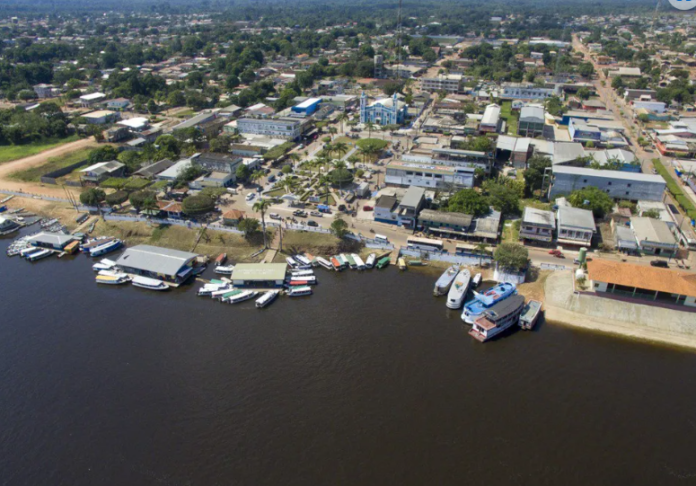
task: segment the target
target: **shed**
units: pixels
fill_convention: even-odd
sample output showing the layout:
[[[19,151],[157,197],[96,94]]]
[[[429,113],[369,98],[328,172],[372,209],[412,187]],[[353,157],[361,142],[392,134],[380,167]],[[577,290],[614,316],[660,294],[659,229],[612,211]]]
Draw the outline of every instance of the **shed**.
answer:
[[[287,263],[270,263],[260,264],[253,263],[249,264],[237,264],[234,269],[231,277],[234,287],[270,288],[281,287],[284,283],[287,272]]]

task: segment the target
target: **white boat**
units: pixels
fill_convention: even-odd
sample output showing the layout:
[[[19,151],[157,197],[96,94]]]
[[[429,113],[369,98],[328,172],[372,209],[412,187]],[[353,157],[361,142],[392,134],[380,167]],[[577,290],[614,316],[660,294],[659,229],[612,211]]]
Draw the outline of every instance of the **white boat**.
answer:
[[[482,315],[489,308],[495,304],[506,299],[510,296],[516,293],[516,287],[514,283],[503,282],[481,293],[474,292],[474,299],[465,304],[462,314],[462,320],[468,324],[473,325],[476,319]]]
[[[452,265],[439,277],[435,284],[433,292],[434,296],[438,296],[445,295],[450,289],[454,280],[459,272],[459,267],[456,265]]]
[[[236,304],[253,298],[257,296],[259,292],[253,291],[244,291],[236,295],[230,297],[227,301],[230,304]]]
[[[19,251],[19,255],[22,257],[26,258],[31,255],[41,251],[41,248],[35,247],[29,247],[23,249]]]
[[[227,291],[231,290],[228,284],[206,284],[198,290],[197,295],[200,296],[212,296],[213,293],[223,290]]]
[[[513,295],[508,298],[500,301],[485,310],[483,314],[475,320],[469,333],[473,337],[479,341],[484,342],[501,333],[519,322],[520,317],[525,305],[525,298],[520,295]]]
[[[364,270],[366,269],[366,265],[365,263],[360,256],[356,254],[352,254],[352,256],[356,264],[356,265],[357,270]]]
[[[273,291],[265,292],[261,297],[256,300],[255,304],[257,308],[261,308],[265,307],[270,304],[277,298],[280,293],[277,289]]]
[[[459,272],[456,277],[448,293],[446,306],[451,309],[459,309],[462,305],[469,287],[471,276],[469,270],[464,269]]]
[[[295,287],[291,287],[288,291],[288,296],[290,297],[294,297],[310,295],[313,293],[312,288],[308,286],[299,286]]]
[[[214,268],[214,272],[218,274],[227,275],[231,275],[234,269],[234,265],[228,265],[226,266],[218,266]]]
[[[52,255],[54,251],[47,249],[43,249],[35,253],[30,254],[25,258],[29,261],[36,261],[47,257]]]
[[[94,257],[106,254],[115,251],[121,247],[123,243],[121,239],[114,239],[103,244],[92,248],[89,250],[90,256]]]
[[[311,263],[309,260],[301,255],[295,255],[292,259],[288,259],[294,261],[294,265],[295,266],[291,265],[292,268],[296,270],[307,270],[312,268]]]
[[[290,274],[294,277],[315,276],[313,270],[292,270]]]
[[[295,255],[294,258],[296,260],[302,265],[311,267],[311,262],[309,259],[302,255]]]
[[[96,277],[96,283],[101,284],[116,285],[125,284],[131,280],[129,276],[123,273],[111,272],[105,271],[101,271]]]
[[[323,267],[328,270],[334,270],[333,265],[327,260],[321,257],[317,257],[316,259],[317,263]]]
[[[374,267],[376,260],[376,256],[374,253],[370,253],[372,254],[369,254],[366,263],[366,268],[371,269]]]
[[[472,281],[472,284],[473,288],[477,288],[480,284],[482,280],[482,275],[481,273],[477,273],[474,277]]]
[[[293,286],[294,285],[316,285],[317,281],[315,276],[292,276],[288,278],[289,285]]]
[[[168,290],[169,286],[165,283],[163,281],[151,278],[139,276],[133,277],[132,283],[134,286],[146,289],[153,290]]]
[[[116,262],[112,260],[105,258],[99,262],[93,265],[92,267],[95,272],[97,272],[105,270],[110,270],[114,268],[116,264]]]
[[[227,288],[222,288],[218,290],[215,290],[210,293],[211,298],[216,299],[222,299],[224,295],[229,293],[233,291],[233,289],[231,286]]]
[[[292,268],[297,268],[299,265],[297,261],[290,257],[286,257],[286,263]]]

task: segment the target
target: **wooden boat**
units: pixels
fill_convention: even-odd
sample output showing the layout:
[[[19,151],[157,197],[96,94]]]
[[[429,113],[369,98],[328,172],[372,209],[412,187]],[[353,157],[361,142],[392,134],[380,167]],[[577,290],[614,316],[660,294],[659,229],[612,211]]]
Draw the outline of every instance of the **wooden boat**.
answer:
[[[218,274],[225,275],[231,275],[234,269],[234,265],[229,265],[227,266],[218,266],[214,268],[214,272]]]
[[[77,224],[81,224],[85,222],[89,217],[89,214],[85,213],[80,215],[76,218],[76,222]]]
[[[541,302],[534,300],[530,300],[524,307],[520,316],[519,323],[520,328],[524,330],[529,330],[533,329],[539,318],[541,314],[542,304]]]
[[[426,263],[419,259],[412,259],[407,261],[408,266],[422,266],[426,265]]]
[[[382,258],[377,262],[376,267],[377,269],[381,269],[389,266],[391,262],[390,256],[386,256]]]
[[[433,296],[438,296],[445,295],[449,290],[457,275],[459,271],[459,267],[456,265],[452,265],[439,277],[435,284],[433,291]]]
[[[407,266],[406,261],[403,257],[399,257],[397,261],[397,263],[399,270],[403,271],[407,269]]]
[[[313,293],[312,288],[308,286],[300,286],[296,287],[291,287],[288,291],[288,296],[291,297],[296,297],[310,295]]]
[[[226,301],[230,304],[235,304],[240,303],[253,298],[258,295],[258,291],[243,291],[231,297]]]
[[[498,335],[519,322],[519,318],[525,303],[524,297],[520,295],[513,295],[508,298],[498,302],[489,308],[479,317],[474,322],[469,334],[480,342],[484,342]]]
[[[261,308],[265,307],[269,305],[277,298],[280,293],[277,289],[273,291],[265,292],[261,297],[256,300],[255,305],[257,308]]]
[[[133,277],[132,283],[134,286],[150,290],[156,290],[161,291],[170,289],[169,286],[165,283],[163,281],[151,278],[139,276]]]
[[[96,283],[100,284],[115,285],[125,284],[131,280],[129,276],[123,273],[110,272],[106,272],[102,271],[96,277]]]
[[[367,269],[372,269],[374,266],[376,262],[376,256],[374,253],[370,253],[372,254],[369,254],[365,264]]]
[[[224,265],[227,259],[227,255],[226,253],[222,253],[215,259],[214,263],[216,267],[219,266]]]

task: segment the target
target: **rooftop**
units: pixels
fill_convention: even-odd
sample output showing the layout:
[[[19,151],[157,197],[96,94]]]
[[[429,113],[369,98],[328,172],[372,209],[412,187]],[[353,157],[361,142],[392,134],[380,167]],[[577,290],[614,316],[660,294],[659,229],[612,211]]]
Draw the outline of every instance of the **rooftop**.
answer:
[[[631,220],[631,227],[638,241],[658,242],[664,244],[676,246],[676,240],[668,225],[662,220],[646,217],[633,217]]]
[[[192,260],[197,257],[198,254],[147,245],[139,245],[134,247],[126,249],[116,262],[118,266],[126,267],[168,276],[176,276],[178,272]]]
[[[553,169],[554,174],[559,174],[575,176],[587,176],[617,180],[660,183],[665,184],[665,180],[659,175],[636,173],[622,171],[602,170],[564,166],[554,166]]]
[[[596,227],[593,215],[591,211],[585,209],[566,206],[562,206],[558,208],[558,220],[559,226],[571,226],[571,227],[595,231]]]
[[[434,211],[434,210],[425,209],[420,212],[419,220],[423,220],[446,224],[455,225],[468,228],[471,224],[473,217],[470,215],[462,213]]]
[[[273,263],[257,264],[253,263],[251,264],[237,264],[234,269],[232,275],[232,280],[237,281],[241,280],[246,281],[254,281],[283,280],[287,272],[287,263]]]
[[[618,285],[687,296],[696,297],[696,274],[690,273],[680,270],[674,270],[605,260],[596,258],[587,262],[588,276],[590,280]]]
[[[550,226],[555,228],[555,214],[551,211],[538,209],[529,206],[525,208],[523,216],[523,222],[529,224]]]

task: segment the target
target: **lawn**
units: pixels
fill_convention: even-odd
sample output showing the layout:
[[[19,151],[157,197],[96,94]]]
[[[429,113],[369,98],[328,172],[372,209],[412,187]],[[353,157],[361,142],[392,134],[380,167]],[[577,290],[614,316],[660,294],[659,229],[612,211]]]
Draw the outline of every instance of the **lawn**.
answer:
[[[61,139],[56,139],[54,138],[28,144],[20,145],[0,145],[0,163],[8,162],[34,155],[39,153],[59,146],[63,144],[79,140],[78,135],[74,135]]]
[[[272,198],[279,197],[280,197],[286,194],[286,193],[285,189],[282,188],[276,189],[267,192],[264,194]]]
[[[696,207],[687,195],[686,196],[679,185],[670,174],[668,169],[663,165],[659,159],[653,159],[652,161],[655,168],[658,172],[665,180],[669,191],[678,203],[687,214],[690,219],[696,219]]]
[[[518,118],[516,114],[512,110],[511,101],[507,101],[502,103],[501,108],[501,118],[505,119],[508,125],[507,130],[508,134],[516,135],[518,128]]]
[[[513,220],[515,221],[507,220],[503,220],[503,228],[502,239],[504,243],[518,243],[519,239],[519,233],[521,224],[521,220]]]
[[[195,114],[195,111],[191,109],[187,110],[185,110],[177,113],[175,116],[178,118],[184,118]]]
[[[39,166],[15,172],[10,175],[10,178],[26,182],[38,182],[42,176],[48,173],[68,166],[86,159],[90,152],[95,149],[92,147],[74,151],[64,156],[49,158],[46,164]]]

